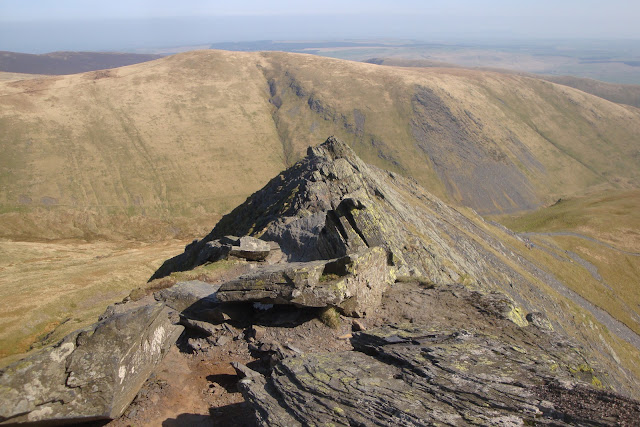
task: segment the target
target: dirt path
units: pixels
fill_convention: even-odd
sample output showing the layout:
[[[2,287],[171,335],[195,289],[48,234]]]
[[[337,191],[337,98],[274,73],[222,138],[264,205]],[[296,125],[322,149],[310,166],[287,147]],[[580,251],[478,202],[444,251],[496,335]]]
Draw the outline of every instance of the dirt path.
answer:
[[[574,232],[564,231],[558,232],[531,232],[517,233],[517,235],[521,237],[526,238],[537,236],[563,236],[574,237],[582,239],[604,246],[617,252],[632,256],[640,256],[640,253],[623,250],[615,247],[607,243],[591,237]]]

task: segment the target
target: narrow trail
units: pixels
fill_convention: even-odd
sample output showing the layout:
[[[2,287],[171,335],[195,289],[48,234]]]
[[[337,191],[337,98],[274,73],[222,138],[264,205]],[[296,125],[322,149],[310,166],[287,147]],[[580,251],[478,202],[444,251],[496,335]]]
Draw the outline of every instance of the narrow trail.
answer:
[[[582,239],[604,246],[608,248],[627,255],[634,256],[640,256],[640,253],[636,252],[632,252],[620,249],[613,246],[607,243],[591,237],[574,232],[564,231],[558,232],[529,232],[517,233],[518,236],[527,238],[537,236],[563,236],[574,237]]]
[[[636,349],[640,350],[640,335],[628,326],[614,317],[608,312],[600,307],[592,303],[565,285],[552,274],[542,269],[527,259],[517,254],[516,256],[520,263],[536,276],[543,280],[556,291],[566,298],[570,299],[589,312],[602,324],[608,328],[610,332],[634,346]],[[602,244],[609,247],[610,245],[577,233],[567,232],[531,233],[517,233],[512,231],[498,223],[489,220],[488,222],[509,234],[519,239],[536,236],[545,235],[565,235],[582,238]],[[639,256],[640,254],[628,253],[635,256]],[[619,251],[618,249],[612,247],[612,249]]]

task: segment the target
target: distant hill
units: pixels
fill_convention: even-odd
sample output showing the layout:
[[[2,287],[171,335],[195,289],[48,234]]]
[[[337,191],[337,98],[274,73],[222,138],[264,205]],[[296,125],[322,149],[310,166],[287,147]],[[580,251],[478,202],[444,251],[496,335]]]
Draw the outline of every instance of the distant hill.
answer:
[[[493,71],[536,78],[572,87],[608,100],[614,102],[634,106],[640,108],[640,85],[622,84],[610,83],[592,79],[572,76],[556,76],[526,73],[503,69],[485,68],[474,68],[480,70]],[[404,67],[432,67],[455,68],[465,68],[458,65],[442,62],[430,60],[417,60],[394,58],[372,58],[363,62],[381,65]]]
[[[73,237],[159,239],[171,236],[191,236],[205,231],[221,216],[302,156],[306,149],[333,134],[348,143],[366,162],[409,176],[448,202],[473,208],[481,214],[500,214],[532,209],[571,195],[600,190],[640,187],[640,109],[608,101],[572,88],[520,75],[456,68],[398,68],[299,54],[275,52],[249,53],[205,50],[185,53],[130,66],[75,75],[0,82],[0,237],[50,239]]]
[[[57,52],[42,54],[28,54],[4,51],[0,51],[0,71],[15,73],[58,75],[73,74],[91,71],[120,67],[149,61],[163,57],[163,55],[147,54],[121,53],[97,52]]]
[[[539,78],[556,83],[566,85],[617,103],[626,104],[640,108],[640,85],[620,84],[610,83],[586,78],[582,78],[570,76],[540,76]]]

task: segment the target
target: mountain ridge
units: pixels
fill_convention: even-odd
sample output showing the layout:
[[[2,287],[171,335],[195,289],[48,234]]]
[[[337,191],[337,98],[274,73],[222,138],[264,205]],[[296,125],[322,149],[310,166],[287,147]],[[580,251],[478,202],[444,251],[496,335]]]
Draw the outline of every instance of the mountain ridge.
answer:
[[[640,107],[640,85],[634,84],[625,84],[606,82],[584,77],[580,77],[569,75],[554,75],[538,73],[529,73],[521,71],[516,71],[503,68],[483,67],[467,67],[455,64],[433,60],[416,60],[397,58],[372,58],[362,61],[379,65],[406,67],[430,67],[453,68],[462,68],[497,72],[507,74],[519,75],[551,82],[574,88],[610,101],[636,107]]]
[[[576,293],[523,253],[526,246],[521,239],[509,242],[499,228],[485,222],[475,214],[464,214],[448,206],[411,180],[366,164],[345,144],[331,136],[324,144],[309,149],[306,157],[275,178],[230,213],[223,217],[206,237],[187,246],[184,253],[166,261],[150,280],[158,279],[177,271],[190,270],[211,260],[211,242],[227,235],[249,235],[277,243],[290,262],[337,258],[366,248],[383,247],[398,277],[410,277],[439,287],[452,283],[462,283],[466,288],[486,293],[496,292],[507,296],[504,316],[519,325],[526,325],[525,313],[541,311],[552,322],[554,329],[573,337],[596,354],[606,354],[610,349],[601,341],[586,337],[584,327],[576,325],[571,305],[575,304],[638,351],[640,347],[640,335]],[[613,369],[617,362],[604,362]],[[627,367],[635,370],[634,364],[627,361]]]

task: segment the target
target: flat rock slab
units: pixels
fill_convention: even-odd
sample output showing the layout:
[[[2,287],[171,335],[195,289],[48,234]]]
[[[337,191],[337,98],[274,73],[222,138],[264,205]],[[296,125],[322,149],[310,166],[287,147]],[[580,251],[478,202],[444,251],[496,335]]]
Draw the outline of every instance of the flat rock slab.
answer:
[[[266,259],[271,250],[270,244],[265,241],[249,236],[243,236],[236,241],[230,249],[229,256],[233,256],[253,261],[258,261]]]
[[[383,248],[375,247],[355,254],[332,260],[291,263],[261,267],[253,272],[221,285],[216,297],[222,302],[258,302],[270,304],[291,304],[303,307],[318,307],[335,306],[342,310],[346,315],[359,317],[376,308],[380,303],[384,291],[393,281],[391,270],[387,264],[387,253]]]
[[[220,286],[196,280],[180,282],[171,287],[154,293],[155,300],[162,302],[169,307],[179,312],[182,312],[188,309],[195,310],[214,306],[218,304],[218,300],[216,294]]]
[[[58,343],[7,367],[0,374],[0,424],[39,422],[43,424],[66,424],[116,418],[122,414],[156,365],[161,361],[169,347],[174,344],[184,327],[170,324],[167,308],[159,304],[142,307],[110,317],[87,328],[73,332]]]

